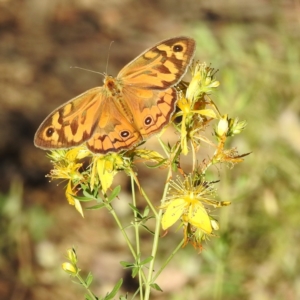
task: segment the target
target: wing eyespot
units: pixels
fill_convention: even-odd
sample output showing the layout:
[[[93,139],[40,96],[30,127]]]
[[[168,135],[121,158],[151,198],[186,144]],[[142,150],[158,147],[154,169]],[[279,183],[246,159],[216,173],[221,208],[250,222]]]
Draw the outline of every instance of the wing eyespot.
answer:
[[[149,116],[145,118],[144,123],[147,127],[148,126],[152,124],[153,122],[153,118],[150,116]]]
[[[120,136],[123,138],[126,138],[130,136],[130,132],[126,130],[120,132]]]
[[[182,52],[184,48],[183,47],[182,45],[178,44],[174,45],[173,48],[174,52]]]
[[[52,137],[52,136],[55,131],[53,127],[48,127],[45,131],[45,133],[48,138]]]

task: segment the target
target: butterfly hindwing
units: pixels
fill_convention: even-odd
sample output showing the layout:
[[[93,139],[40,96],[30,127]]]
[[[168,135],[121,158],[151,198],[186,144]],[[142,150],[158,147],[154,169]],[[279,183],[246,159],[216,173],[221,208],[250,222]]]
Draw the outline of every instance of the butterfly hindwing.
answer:
[[[122,150],[131,148],[135,145],[143,140],[143,138],[140,133],[138,129],[135,125],[132,120],[125,116],[123,111],[121,109],[113,100],[108,98],[105,106],[105,112],[102,112],[98,124],[94,133],[92,137],[88,140],[87,145],[90,150],[95,153],[100,153],[104,154],[110,152],[119,152]]]
[[[144,93],[144,96],[148,96],[143,98],[136,96],[143,93],[134,88],[124,88],[123,94],[125,100],[128,104],[132,111],[138,106],[139,114],[135,115],[134,121],[136,125],[144,139],[158,132],[165,126],[169,123],[171,117],[175,109],[177,100],[177,93],[175,88],[170,88],[164,91],[149,90],[148,93]]]

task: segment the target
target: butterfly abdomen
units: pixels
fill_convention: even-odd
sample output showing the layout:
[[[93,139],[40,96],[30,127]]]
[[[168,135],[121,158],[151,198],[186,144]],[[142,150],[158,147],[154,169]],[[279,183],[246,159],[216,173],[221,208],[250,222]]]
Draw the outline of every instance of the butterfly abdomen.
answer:
[[[132,113],[129,107],[126,102],[122,96],[122,85],[123,87],[121,80],[117,78],[113,78],[112,76],[106,76],[104,82],[104,84],[111,99],[119,110],[127,119],[130,123],[134,123],[134,118]]]

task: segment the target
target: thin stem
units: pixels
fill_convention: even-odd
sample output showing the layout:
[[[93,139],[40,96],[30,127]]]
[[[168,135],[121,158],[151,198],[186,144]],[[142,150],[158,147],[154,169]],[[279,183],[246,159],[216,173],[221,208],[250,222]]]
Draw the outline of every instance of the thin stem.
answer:
[[[192,163],[192,169],[193,173],[195,171],[196,163],[196,150],[192,141],[191,140],[192,154],[192,160],[193,158]]]
[[[162,148],[167,156],[169,156],[169,154],[167,150],[166,151],[165,146],[162,141],[160,137],[158,137],[158,140]]]
[[[76,276],[79,281],[84,287],[86,289],[88,293],[91,297],[91,299],[96,300],[98,299],[91,291],[85,281],[79,274],[78,272],[76,275]]]
[[[141,193],[145,199],[148,205],[152,211],[155,217],[157,217],[158,214],[157,211],[154,206],[153,206],[151,201],[147,195],[142,187],[141,186],[140,191]]]
[[[160,235],[161,222],[162,214],[162,209],[160,209],[157,216],[156,217],[155,231],[153,241],[153,243],[151,255],[153,258],[150,263],[149,266],[149,270],[146,287],[144,300],[149,300],[151,287],[150,284],[153,283],[154,265],[158,247]],[[169,180],[167,180],[164,190],[163,195],[161,200],[161,204],[164,204],[166,196],[168,191],[169,185]],[[170,167],[169,170],[167,178],[169,179],[172,172]]]
[[[125,239],[130,250],[135,260],[137,259],[137,254],[134,249],[129,238],[120,221],[116,213],[112,207],[110,205],[110,209],[108,208],[110,212],[114,218],[117,224],[123,235],[124,239]]]
[[[184,239],[182,239],[182,240],[178,245],[172,252],[170,255],[163,264],[160,268],[156,273],[157,274],[153,277],[153,281],[155,281],[163,270],[168,264],[172,259],[174,256],[182,246],[184,243]]]
[[[124,238],[133,256],[135,261],[137,261],[138,257],[138,252],[137,254],[133,247],[133,246],[129,238],[120,221],[116,213],[111,205],[107,206],[107,207],[110,212],[114,218],[118,226],[121,231]],[[144,283],[146,280],[146,278],[144,273],[142,271],[142,276]]]
[[[133,210],[134,216],[134,224],[136,243],[136,254],[137,252],[136,264],[140,265],[140,253],[139,226],[137,219],[138,218],[136,210]],[[139,287],[140,293],[139,291],[140,297],[140,299],[143,300],[143,288],[142,273],[142,269],[140,268],[138,273],[139,275]],[[134,184],[135,184],[133,176],[131,176],[131,181],[132,199],[133,205],[136,209],[136,201],[135,188]]]

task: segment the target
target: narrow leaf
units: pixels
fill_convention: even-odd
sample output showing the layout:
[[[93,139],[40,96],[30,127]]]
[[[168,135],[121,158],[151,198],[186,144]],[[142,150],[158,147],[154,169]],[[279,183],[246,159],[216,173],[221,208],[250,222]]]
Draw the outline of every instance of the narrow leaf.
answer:
[[[89,294],[85,294],[85,296],[84,294],[85,300],[93,300]]]
[[[107,300],[113,299],[117,293],[120,289],[122,285],[123,281],[122,277],[116,284],[111,292],[107,295],[106,296],[104,299]]]
[[[114,188],[114,189],[108,197],[108,202],[110,202],[119,195],[119,194],[121,190],[121,186],[119,184],[118,186]]]
[[[151,286],[151,287],[158,291],[163,292],[163,290],[155,283],[149,285]]]
[[[143,217],[147,217],[149,215],[150,209],[148,205],[147,205],[144,210],[143,215]]]
[[[141,260],[140,265],[144,265],[148,263],[154,259],[152,258],[154,257],[150,256],[148,257],[142,261]]]
[[[93,275],[90,273],[92,272],[90,272],[87,277],[85,281],[86,281],[87,286],[89,287],[93,280]]]
[[[151,234],[154,235],[154,231],[151,231],[148,227],[143,224],[141,224],[141,228],[142,227]]]
[[[156,168],[157,168],[164,164],[167,160],[168,159],[165,159],[161,160],[158,164],[154,165],[151,165],[145,164],[147,167],[152,169],[153,167],[153,169]]]
[[[130,268],[134,267],[134,264],[128,262],[122,261],[120,261],[120,264],[125,268]]]
[[[81,202],[87,202],[97,200],[92,196],[86,197],[82,197],[73,195],[73,197]]]
[[[100,204],[98,205],[97,205],[85,208],[87,210],[95,210],[100,209],[106,206],[104,204]]]
[[[130,203],[129,204],[130,208],[134,211],[141,217],[142,215],[136,207]]]
[[[92,194],[88,191],[85,189],[83,191],[83,195],[87,198],[94,198],[93,194]]]
[[[140,269],[139,267],[134,267],[132,270],[132,278],[135,278],[138,273]]]

